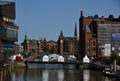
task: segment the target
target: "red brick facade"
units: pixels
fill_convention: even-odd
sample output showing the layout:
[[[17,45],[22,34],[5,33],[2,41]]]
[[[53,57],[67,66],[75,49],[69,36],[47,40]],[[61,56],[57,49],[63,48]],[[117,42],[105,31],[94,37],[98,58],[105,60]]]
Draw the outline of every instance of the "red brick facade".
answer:
[[[112,42],[112,32],[116,32],[116,33],[120,32],[119,29],[120,31],[120,15],[118,18],[114,18],[113,15],[109,15],[109,17],[108,18],[104,18],[103,15],[100,19],[98,16],[98,15],[93,16],[95,17],[91,16],[85,17],[84,18],[82,10],[80,15],[79,22],[79,43],[80,55],[78,55],[82,58],[86,55],[92,58],[92,57],[96,57],[101,56],[97,54],[99,54],[99,50],[98,52],[100,45],[110,44],[112,49],[112,47],[119,47],[115,45],[119,44],[119,42]]]
[[[24,48],[24,52],[30,52],[32,50],[36,51],[34,52],[38,54],[42,52],[43,52],[43,51],[46,47],[48,51],[53,48],[56,50],[54,50],[56,54],[57,50],[57,42],[53,41],[54,40],[47,41],[46,39],[40,40],[29,39],[25,39],[23,43],[22,44]]]

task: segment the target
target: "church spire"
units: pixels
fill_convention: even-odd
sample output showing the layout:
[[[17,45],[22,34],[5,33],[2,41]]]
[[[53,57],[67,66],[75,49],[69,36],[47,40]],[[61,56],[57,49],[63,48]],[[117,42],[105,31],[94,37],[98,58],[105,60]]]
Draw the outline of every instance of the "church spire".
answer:
[[[61,29],[60,36],[63,36],[63,33]]]
[[[75,27],[74,36],[77,37],[77,23],[75,23]]]
[[[80,15],[82,18],[83,14],[83,11],[81,11]]]

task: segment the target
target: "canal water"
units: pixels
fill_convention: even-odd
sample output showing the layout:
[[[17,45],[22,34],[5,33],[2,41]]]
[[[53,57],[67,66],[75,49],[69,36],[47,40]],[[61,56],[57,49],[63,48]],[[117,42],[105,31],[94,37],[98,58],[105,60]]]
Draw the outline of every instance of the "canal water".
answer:
[[[68,66],[50,64],[46,65],[48,64],[44,65],[46,64],[42,65],[36,64],[32,64],[28,66],[30,67],[26,69],[27,68],[17,68],[13,71],[11,79],[11,81],[115,81],[114,78],[106,76],[103,75],[102,72],[92,70],[86,69],[75,69],[74,66],[71,65],[70,67],[70,65]]]

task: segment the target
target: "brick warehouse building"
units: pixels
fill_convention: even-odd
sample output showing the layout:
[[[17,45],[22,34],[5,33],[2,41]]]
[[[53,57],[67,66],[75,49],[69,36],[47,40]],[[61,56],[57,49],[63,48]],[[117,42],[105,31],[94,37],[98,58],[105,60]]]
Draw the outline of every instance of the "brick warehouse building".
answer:
[[[78,48],[79,50],[79,41],[77,33],[77,26],[75,23],[75,27],[74,36],[72,37],[66,37],[64,36],[62,30],[60,33],[58,40],[58,53],[63,54],[73,55],[78,56],[79,52]]]
[[[98,15],[85,17],[84,18],[83,13],[81,10],[79,21],[79,36],[80,40],[79,38],[80,53],[80,57],[82,58],[86,55],[90,57],[91,58],[101,56],[110,56],[111,52],[111,51],[115,50],[120,51],[119,49],[120,47],[120,15],[118,18],[114,18],[114,17],[115,16],[111,15],[110,14],[108,18],[104,18],[104,16],[100,17]]]
[[[14,21],[16,17],[15,16],[15,2],[4,1],[0,1],[0,33],[1,31],[0,36],[0,51],[7,52],[11,52],[9,51],[14,52],[14,42],[17,42],[18,40],[18,31],[19,27],[14,24]]]
[[[42,53],[45,48],[49,51],[52,49],[54,49],[55,54],[57,51],[57,42],[52,40],[47,41],[44,37],[44,39],[37,40],[33,39],[29,39],[28,36],[27,32],[25,35],[25,38],[22,44],[23,48],[23,51],[28,53],[29,52],[33,50],[34,50],[36,54],[38,54]]]
[[[29,39],[28,36],[27,32],[25,35],[25,38],[23,42],[24,43],[21,43],[23,47],[24,52],[25,52],[29,53],[32,49],[33,51],[34,49],[35,53],[39,54],[43,52],[43,51],[46,46],[48,50],[52,50],[50,49],[54,48],[55,53],[64,54],[75,55],[76,57],[79,53],[78,54],[79,50],[78,51],[79,47],[79,42],[77,34],[77,26],[75,23],[75,29],[74,36],[72,37],[65,37],[62,32],[61,30],[60,35],[57,42],[52,40],[47,41],[44,37],[44,39],[37,40],[33,39]]]

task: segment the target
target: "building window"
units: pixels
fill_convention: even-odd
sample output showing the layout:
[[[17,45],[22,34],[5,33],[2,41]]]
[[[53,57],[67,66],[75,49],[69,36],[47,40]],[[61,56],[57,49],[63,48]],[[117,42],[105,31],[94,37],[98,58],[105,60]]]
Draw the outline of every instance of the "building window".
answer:
[[[95,47],[94,46],[93,51],[96,51]]]
[[[7,17],[3,17],[3,20],[7,22],[12,22],[13,24],[14,20],[12,19]]]
[[[93,46],[94,45],[97,43],[93,42]]]

